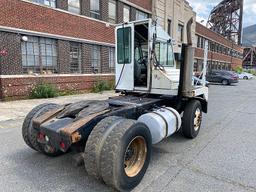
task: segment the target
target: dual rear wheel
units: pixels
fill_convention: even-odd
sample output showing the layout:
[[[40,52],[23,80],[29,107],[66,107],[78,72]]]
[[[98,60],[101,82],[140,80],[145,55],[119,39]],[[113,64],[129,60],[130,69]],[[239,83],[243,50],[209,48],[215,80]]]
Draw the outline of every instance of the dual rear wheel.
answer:
[[[143,177],[149,165],[151,154],[151,135],[149,129],[145,124],[137,122],[133,120],[116,117],[107,117],[97,124],[90,135],[85,148],[85,156],[84,154],[85,167],[89,175],[91,175],[99,179],[104,181],[107,185],[111,186],[120,191],[129,191],[139,184]]]

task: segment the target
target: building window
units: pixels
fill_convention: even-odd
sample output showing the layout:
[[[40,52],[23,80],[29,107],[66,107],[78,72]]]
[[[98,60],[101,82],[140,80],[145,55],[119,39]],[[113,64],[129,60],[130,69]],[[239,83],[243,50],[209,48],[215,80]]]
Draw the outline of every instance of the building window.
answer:
[[[23,72],[26,73],[31,71],[34,72],[40,72],[39,55],[39,38],[35,37],[29,37],[27,42],[22,42],[22,60]]]
[[[114,23],[115,25],[116,21],[116,0],[109,0],[108,6],[109,10],[108,8],[109,12],[109,14],[108,19],[110,23]]]
[[[99,19],[100,17],[100,5],[99,0],[90,0],[90,16],[94,18]]]
[[[183,42],[183,32],[184,28],[183,25],[179,24],[178,27],[178,41]]]
[[[110,47],[109,50],[109,68],[111,73],[114,73],[115,71],[115,48]]]
[[[204,49],[205,41],[206,40],[202,37],[201,36],[200,48]]]
[[[56,8],[56,0],[30,0],[33,2],[39,3],[45,5],[55,8]]]
[[[81,73],[81,61],[80,44],[78,43],[72,43],[74,42],[70,43],[70,72],[73,73]]]
[[[68,0],[68,11],[76,14],[80,14],[80,0]]]
[[[198,59],[194,59],[194,67],[193,71],[196,72],[198,72]]]
[[[208,41],[208,51],[211,51],[212,42],[209,40]]]
[[[200,43],[201,37],[196,35],[197,39],[197,48],[200,48]]]
[[[24,73],[28,73],[32,72],[36,73],[40,72],[41,73],[45,72],[50,73],[56,73],[57,71],[57,58],[56,45],[56,41],[52,39],[35,37],[28,37],[28,41],[24,42],[22,42],[22,61],[23,71]]]
[[[56,41],[52,39],[42,38],[40,38],[40,47],[41,63],[44,71],[44,68],[50,68],[55,66],[56,68],[57,64],[57,60],[56,45]]]
[[[136,11],[136,20],[140,20],[147,19],[148,18],[148,14],[144,12],[137,10]]]
[[[124,5],[123,10],[123,22],[129,22],[130,20],[130,7],[126,5]]]
[[[170,36],[171,36],[171,26],[172,22],[169,18],[167,22],[168,22],[168,27],[167,31]]]
[[[91,51],[91,64],[93,73],[98,73],[100,72],[101,60],[101,47],[97,45],[93,45]]]

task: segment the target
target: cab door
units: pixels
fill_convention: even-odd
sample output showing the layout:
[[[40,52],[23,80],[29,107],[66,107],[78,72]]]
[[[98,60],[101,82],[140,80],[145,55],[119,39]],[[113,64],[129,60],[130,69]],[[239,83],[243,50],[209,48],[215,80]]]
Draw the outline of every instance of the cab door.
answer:
[[[133,91],[134,89],[134,32],[133,34],[134,29],[134,25],[132,24],[125,24],[115,29],[117,30],[115,31],[116,37],[116,73],[115,77],[116,81],[116,89],[118,90],[122,90]]]

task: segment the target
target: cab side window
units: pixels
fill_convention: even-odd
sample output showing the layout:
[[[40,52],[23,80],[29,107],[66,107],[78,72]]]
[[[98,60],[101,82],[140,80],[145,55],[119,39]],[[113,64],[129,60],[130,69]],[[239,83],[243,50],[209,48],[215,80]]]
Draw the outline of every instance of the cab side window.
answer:
[[[174,59],[172,45],[170,43],[158,42],[157,42],[155,46],[155,50],[156,56],[157,59],[160,64],[160,65],[168,67],[173,67],[174,65]]]
[[[174,59],[173,48],[171,43],[168,43],[167,47],[168,45],[167,55],[168,53],[167,59],[168,57],[167,66],[174,67]]]

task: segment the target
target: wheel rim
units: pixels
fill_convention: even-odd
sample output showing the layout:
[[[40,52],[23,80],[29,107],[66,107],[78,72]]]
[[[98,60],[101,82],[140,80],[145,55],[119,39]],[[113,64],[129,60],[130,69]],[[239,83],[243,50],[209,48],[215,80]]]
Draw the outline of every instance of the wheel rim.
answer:
[[[125,153],[124,162],[124,168],[125,172],[128,177],[133,177],[137,175],[141,170],[142,169],[146,159],[147,151],[147,147],[145,139],[141,136],[137,136],[131,141],[126,149]]]
[[[202,115],[201,111],[198,107],[195,112],[194,121],[194,130],[197,131],[199,130],[201,124],[202,116]]]
[[[223,80],[223,85],[227,85],[228,84],[227,80]]]

